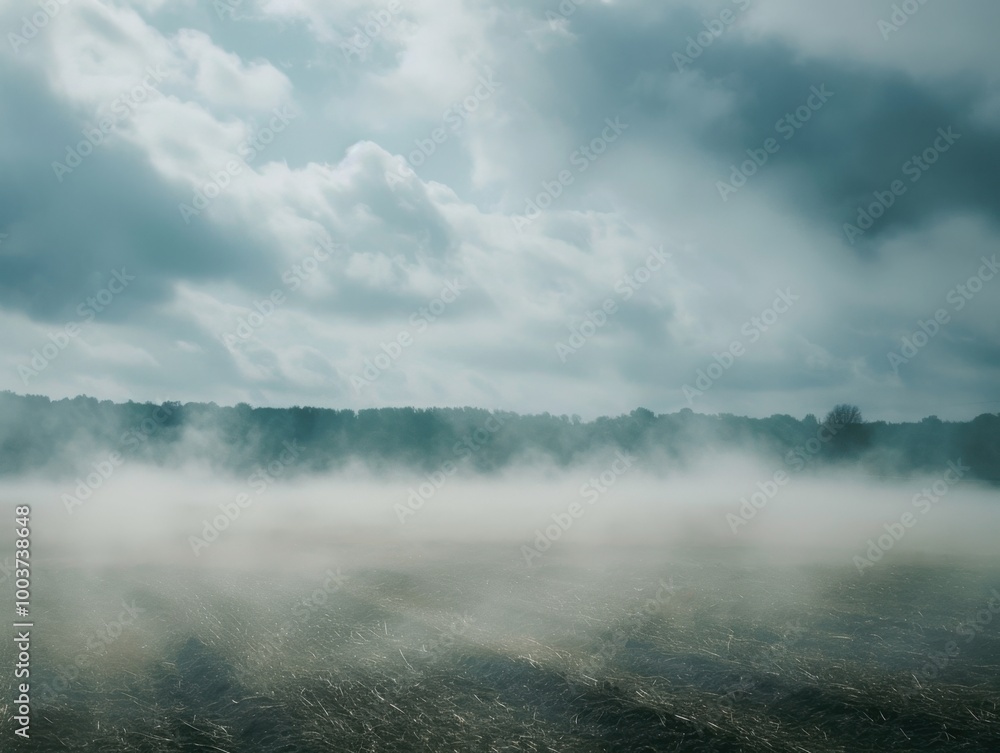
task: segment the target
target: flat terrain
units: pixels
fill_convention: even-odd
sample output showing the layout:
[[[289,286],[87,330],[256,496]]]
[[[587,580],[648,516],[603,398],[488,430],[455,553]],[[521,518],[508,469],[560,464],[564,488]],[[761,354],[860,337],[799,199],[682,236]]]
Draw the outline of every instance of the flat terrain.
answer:
[[[329,552],[329,565],[309,572],[151,568],[81,570],[36,562],[32,672],[33,716],[29,749],[37,751],[555,751],[1000,751],[1000,615],[992,591],[1000,586],[997,563],[928,560],[920,562],[884,561],[861,576],[851,564],[785,564],[737,551],[591,551],[572,557],[551,554],[529,569],[515,548],[426,547],[383,552],[369,548]],[[2,740],[12,740],[11,707],[0,704]],[[13,666],[10,640],[2,646],[3,666]],[[5,670],[3,701],[14,697]]]

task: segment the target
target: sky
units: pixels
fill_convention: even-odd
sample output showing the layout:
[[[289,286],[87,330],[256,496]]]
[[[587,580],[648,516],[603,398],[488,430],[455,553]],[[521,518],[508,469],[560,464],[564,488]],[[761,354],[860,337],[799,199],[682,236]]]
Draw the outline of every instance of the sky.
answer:
[[[1000,172],[1000,6],[990,0],[808,3],[790,0],[543,0],[338,0],[13,0],[0,9],[0,389],[47,396],[337,408],[463,406],[584,416],[617,415],[641,406],[657,412],[820,415],[838,402],[857,403],[867,419],[967,418],[1000,406],[998,183]]]

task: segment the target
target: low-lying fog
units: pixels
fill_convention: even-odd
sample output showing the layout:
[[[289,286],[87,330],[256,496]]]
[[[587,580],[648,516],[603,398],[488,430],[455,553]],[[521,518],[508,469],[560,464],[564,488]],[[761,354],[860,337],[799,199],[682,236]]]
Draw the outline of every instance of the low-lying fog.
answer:
[[[922,478],[888,481],[843,474],[781,473],[747,458],[722,457],[684,474],[665,474],[614,453],[570,470],[538,465],[486,476],[451,467],[429,473],[374,473],[361,467],[324,476],[294,476],[279,465],[248,477],[224,477],[193,466],[177,470],[126,464],[104,479],[58,480],[35,478],[9,482],[0,496],[7,508],[31,506],[34,736],[52,749],[88,745],[106,751],[257,750],[899,750],[942,733],[980,742],[969,750],[996,750],[1000,594],[995,542],[1000,516],[996,492],[961,478],[960,464]],[[7,666],[14,659],[9,643],[0,652]],[[12,598],[12,573],[0,588]]]
[[[338,549],[373,563],[406,545],[489,545],[496,550],[507,547],[512,561],[535,567],[556,556],[622,548],[686,548],[751,549],[766,558],[822,561],[867,570],[855,557],[874,563],[923,554],[978,557],[994,555],[1000,523],[1000,501],[996,491],[959,478],[962,466],[904,480],[880,480],[837,471],[824,475],[780,471],[744,458],[719,458],[695,471],[667,475],[642,467],[627,456],[610,454],[604,461],[569,470],[530,466],[493,475],[475,475],[464,470],[373,474],[362,468],[321,476],[291,476],[274,464],[271,473],[227,478],[193,467],[170,469],[127,465],[118,469],[85,499],[74,481],[22,480],[7,484],[2,496],[8,506],[31,505],[33,545],[39,558],[114,564],[167,563],[197,567],[283,568],[322,564]]]

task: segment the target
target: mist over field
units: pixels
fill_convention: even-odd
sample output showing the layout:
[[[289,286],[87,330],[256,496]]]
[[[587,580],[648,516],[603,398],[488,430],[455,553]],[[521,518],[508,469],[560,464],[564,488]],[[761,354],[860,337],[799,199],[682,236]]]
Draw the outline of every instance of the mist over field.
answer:
[[[672,0],[7,0],[0,4],[0,616],[0,751],[99,753],[783,753],[1000,752],[1000,72],[1000,5],[993,0]]]
[[[2,393],[4,472],[13,481],[11,499],[23,499],[53,521],[45,529],[61,551],[102,552],[113,562],[122,546],[171,558],[184,551],[210,562],[258,549],[264,540],[395,545],[420,541],[491,542],[521,551],[528,566],[551,548],[617,546],[747,548],[793,556],[851,558],[860,545],[886,536],[896,556],[905,551],[990,555],[1000,466],[1000,416],[986,413],[969,422],[866,423],[855,406],[840,405],[824,418],[705,416],[686,410],[667,416],[640,409],[624,416],[596,421],[484,411],[388,409],[356,412],[296,408],[280,410],[177,403],[117,405],[84,398],[57,401]],[[312,548],[294,546],[281,560]]]
[[[907,749],[990,750],[997,744],[1000,572],[996,546],[1000,509],[989,460],[997,445],[967,441],[979,424],[837,425],[834,412],[821,422],[776,417],[743,426],[766,441],[746,442],[710,416],[634,414],[609,421],[583,422],[509,414],[390,411],[351,425],[346,415],[315,413],[306,425],[297,414],[221,408],[212,424],[192,406],[117,406],[76,400],[37,406],[32,423],[7,410],[4,445],[22,450],[8,456],[2,503],[32,510],[34,651],[46,657],[34,668],[34,745],[55,751],[97,741],[102,750],[439,750],[862,750]],[[373,425],[400,439],[414,420],[425,426],[422,442],[383,444],[380,453],[333,453],[338,441],[323,431],[324,417],[342,433],[345,448],[371,446]],[[962,447],[974,453],[924,467],[912,459],[917,447],[928,458]],[[658,431],[682,429],[687,452],[676,454]],[[30,449],[37,440],[59,455],[61,474]],[[104,420],[67,427],[86,407]],[[938,448],[919,439],[931,427]],[[600,442],[586,436],[613,428]],[[9,409],[27,400],[7,395]]]
[[[67,562],[172,563],[187,566],[278,567],[308,564],[325,546],[392,550],[402,547],[479,543],[508,548],[511,559],[531,567],[542,553],[535,542],[540,530],[554,553],[592,552],[603,547],[650,547],[666,551],[691,548],[749,551],[766,560],[847,564],[866,549],[868,537],[877,539],[909,512],[915,521],[892,545],[891,559],[927,555],[989,557],[995,554],[1000,512],[995,488],[973,481],[950,488],[938,499],[931,490],[941,474],[918,474],[906,480],[875,480],[850,470],[792,478],[782,486],[768,480],[774,472],[758,460],[730,455],[715,459],[724,475],[708,467],[664,474],[635,465],[616,477],[596,463],[560,468],[548,464],[526,465],[486,475],[473,472],[438,476],[396,470],[376,475],[364,467],[284,479],[262,475],[258,482],[210,473],[200,468],[127,467],[76,506],[71,483],[36,479],[5,483],[5,497],[36,509],[42,543]],[[760,486],[776,490],[761,506]],[[69,507],[52,503],[66,494]],[[613,483],[601,484],[601,472]]]

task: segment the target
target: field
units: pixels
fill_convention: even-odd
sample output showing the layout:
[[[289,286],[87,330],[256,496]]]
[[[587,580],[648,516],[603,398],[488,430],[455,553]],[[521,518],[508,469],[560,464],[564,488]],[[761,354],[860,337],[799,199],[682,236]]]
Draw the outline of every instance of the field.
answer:
[[[314,570],[72,567],[67,563],[37,564],[32,676],[33,714],[29,749],[39,751],[533,751],[1000,751],[1000,626],[994,616],[1000,572],[995,563],[935,559],[884,562],[860,575],[852,565],[782,563],[740,550],[596,550],[549,556],[532,568],[511,548],[422,544],[378,552],[369,547],[324,552],[329,563]],[[5,688],[0,737],[11,740],[12,689]],[[4,643],[4,665],[12,665],[10,641]]]

